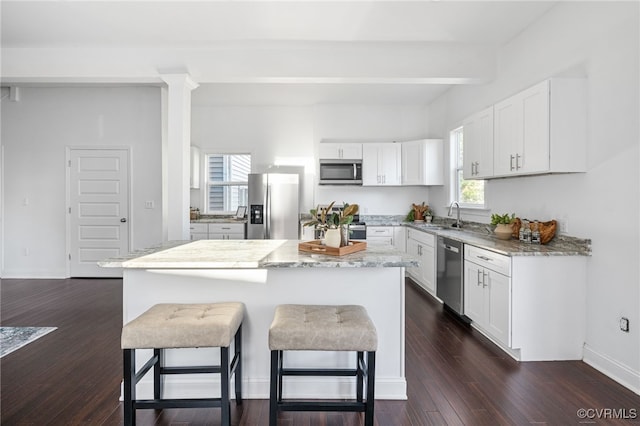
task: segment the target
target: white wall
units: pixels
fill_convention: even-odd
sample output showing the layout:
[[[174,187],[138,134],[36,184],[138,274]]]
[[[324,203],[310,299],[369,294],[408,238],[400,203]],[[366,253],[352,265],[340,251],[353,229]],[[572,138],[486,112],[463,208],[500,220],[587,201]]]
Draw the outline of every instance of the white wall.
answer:
[[[568,221],[570,235],[593,239],[593,256],[588,260],[587,305],[587,339],[585,349],[585,360],[640,393],[640,292],[639,288],[640,230],[639,119],[640,115],[639,6],[637,2],[561,2],[540,20],[503,48],[499,57],[499,71],[496,80],[489,85],[473,88],[461,87],[451,90],[432,104],[428,110],[431,131],[442,135],[457,126],[465,116],[553,75],[586,75],[588,82],[588,172],[583,174],[546,176],[491,180],[486,185],[486,200],[492,212],[514,212],[519,216],[543,219],[562,218]],[[432,190],[432,196],[438,206],[450,202],[446,189]],[[621,316],[629,317],[631,326],[631,333],[620,332],[618,323]]]
[[[315,108],[314,136],[317,144],[324,140],[347,140],[352,141],[361,140],[365,143],[374,141],[387,142],[425,138],[426,123],[424,117],[424,108],[417,106],[370,106],[354,105],[348,106],[322,105]],[[408,213],[412,204],[424,201],[428,203],[429,191],[428,187],[372,187],[316,186],[316,204],[327,204],[333,201],[359,204],[361,214],[373,215],[378,214],[398,215]]]
[[[260,172],[272,164],[305,166],[305,186],[301,211],[306,212],[319,203],[340,202],[359,203],[364,214],[382,214],[407,214],[412,202],[427,201],[429,191],[425,188],[370,188],[350,186],[317,186],[318,145],[322,139],[336,140],[389,141],[424,137],[425,126],[424,108],[416,106],[368,106],[346,105],[289,106],[206,106],[195,104],[192,109],[192,143],[200,147],[203,152],[252,153],[253,171]],[[203,194],[201,190],[192,190],[192,205],[201,207]]]
[[[131,198],[131,243],[133,250],[162,242],[161,187],[161,128],[160,89],[156,87],[86,88],[74,87],[21,87],[19,102],[2,99],[2,144],[4,148],[4,261],[2,277],[65,277],[67,264],[66,248],[65,181],[65,148],[71,146],[130,146],[132,155]],[[156,209],[144,209],[144,200],[155,200]],[[30,255],[24,255],[26,247]]]

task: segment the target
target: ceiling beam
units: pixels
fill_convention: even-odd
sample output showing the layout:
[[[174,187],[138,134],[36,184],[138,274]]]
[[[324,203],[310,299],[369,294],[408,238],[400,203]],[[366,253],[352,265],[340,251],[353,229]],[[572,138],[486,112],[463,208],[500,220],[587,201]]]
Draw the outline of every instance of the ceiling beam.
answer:
[[[247,45],[242,47],[219,45],[212,47],[182,48],[58,48],[24,48],[16,47],[4,48],[2,54],[2,83],[125,83],[162,84],[161,72],[167,69],[180,69],[189,73],[197,83],[339,84],[409,84],[420,85],[481,84],[493,80],[496,70],[495,47],[445,43],[308,43]]]

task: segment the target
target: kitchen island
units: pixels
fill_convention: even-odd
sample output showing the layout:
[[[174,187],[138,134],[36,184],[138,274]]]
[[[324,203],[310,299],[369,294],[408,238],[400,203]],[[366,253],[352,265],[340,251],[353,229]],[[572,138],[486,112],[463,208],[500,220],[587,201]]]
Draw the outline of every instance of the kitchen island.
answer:
[[[275,307],[279,304],[359,304],[366,308],[377,329],[379,342],[376,366],[376,397],[380,399],[406,399],[404,313],[404,268],[418,266],[416,258],[391,248],[371,247],[363,251],[340,257],[298,251],[298,241],[272,240],[201,240],[192,242],[177,242],[135,253],[128,257],[100,262],[101,267],[123,267],[123,323],[128,322],[156,303],[192,303],[234,301],[244,302],[246,308],[243,326],[243,394],[248,398],[269,398],[269,362],[268,333]],[[351,398],[355,391],[353,380],[311,377],[289,378],[284,397],[317,398]],[[353,367],[355,357],[348,353],[318,352],[294,352],[284,361],[292,367],[312,364],[319,367]],[[166,397],[198,397],[211,395],[211,377],[177,376],[166,378]],[[168,350],[167,362],[188,365],[206,364],[217,361],[218,351],[209,348]],[[143,398],[152,396],[152,380],[146,377],[138,384],[138,392]],[[147,354],[136,357],[142,361]]]

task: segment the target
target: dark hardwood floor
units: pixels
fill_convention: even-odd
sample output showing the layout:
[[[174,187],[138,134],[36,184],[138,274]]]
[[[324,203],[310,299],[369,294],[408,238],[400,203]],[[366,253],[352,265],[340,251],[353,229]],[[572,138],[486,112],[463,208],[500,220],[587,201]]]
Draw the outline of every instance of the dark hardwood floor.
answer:
[[[640,425],[640,397],[581,362],[515,362],[478,333],[442,309],[441,305],[408,282],[407,286],[406,351],[406,370],[409,400],[405,401],[376,401],[376,424],[380,426],[413,425],[521,425],[535,424],[567,425],[584,423],[606,425]],[[122,409],[118,401],[121,377],[121,353],[119,347],[122,313],[121,306],[122,292],[120,279],[10,280],[4,279],[0,285],[1,309],[0,321],[3,326],[55,326],[59,329],[0,359],[1,391],[1,425],[122,425]],[[138,425],[219,425],[219,409],[157,410],[138,411]],[[362,416],[355,413],[283,413],[279,425],[360,425]],[[268,425],[268,404],[266,400],[246,400],[238,410],[232,402],[232,420],[234,425]],[[610,409],[628,419],[596,418],[580,419],[577,414],[579,409]]]

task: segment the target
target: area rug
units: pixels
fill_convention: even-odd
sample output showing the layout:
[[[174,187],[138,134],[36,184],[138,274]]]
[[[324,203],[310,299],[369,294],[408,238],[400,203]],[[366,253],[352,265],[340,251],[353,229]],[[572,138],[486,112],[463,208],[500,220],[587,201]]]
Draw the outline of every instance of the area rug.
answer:
[[[5,356],[47,334],[57,329],[57,327],[0,327],[0,358]]]

